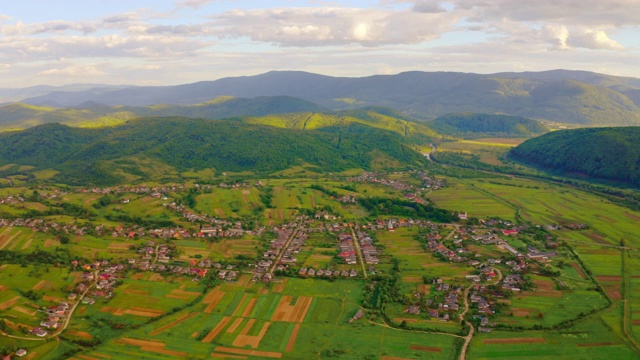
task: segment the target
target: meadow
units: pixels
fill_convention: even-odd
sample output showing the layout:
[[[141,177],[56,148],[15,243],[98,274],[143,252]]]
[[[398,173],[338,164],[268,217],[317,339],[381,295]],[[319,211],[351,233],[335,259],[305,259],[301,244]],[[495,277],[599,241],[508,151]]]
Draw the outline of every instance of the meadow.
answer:
[[[348,321],[358,309],[362,284],[344,280],[332,282],[317,280],[291,278],[268,287],[262,284],[255,284],[243,277],[238,282],[221,284],[208,292],[199,303],[155,322],[127,332],[92,349],[81,356],[98,358],[107,356],[114,359],[123,359],[133,355],[151,359],[166,359],[187,356],[194,359],[215,358],[289,358],[296,359],[337,356],[347,359],[413,358],[436,359],[451,358],[455,355],[454,338],[445,335],[409,333],[367,323],[367,319],[360,319],[349,325]]]
[[[533,331],[515,332],[495,331],[489,334],[480,333],[473,338],[468,355],[468,359],[511,359],[516,358],[561,359],[636,359],[637,355],[628,348],[622,339],[618,336],[605,324],[596,318],[583,322],[570,329],[562,331]]]

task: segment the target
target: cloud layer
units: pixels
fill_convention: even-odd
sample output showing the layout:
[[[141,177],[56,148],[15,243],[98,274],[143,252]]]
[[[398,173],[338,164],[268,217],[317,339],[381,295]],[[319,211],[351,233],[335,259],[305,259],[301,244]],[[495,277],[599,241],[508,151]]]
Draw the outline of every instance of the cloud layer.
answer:
[[[17,83],[59,83],[82,80],[88,82],[180,83],[236,75],[258,73],[275,69],[296,69],[351,76],[409,70],[445,70],[479,72],[538,70],[561,67],[600,71],[609,67],[620,73],[633,76],[640,47],[640,0],[620,0],[585,2],[574,0],[543,0],[532,2],[513,0],[454,0],[443,2],[427,0],[383,0],[371,7],[320,7],[317,1],[292,1],[299,7],[287,7],[288,1],[269,7],[254,8],[229,0],[175,0],[169,12],[133,8],[125,12],[83,17],[79,20],[52,19],[31,22],[26,15],[18,13],[0,14],[0,87],[10,87]]]

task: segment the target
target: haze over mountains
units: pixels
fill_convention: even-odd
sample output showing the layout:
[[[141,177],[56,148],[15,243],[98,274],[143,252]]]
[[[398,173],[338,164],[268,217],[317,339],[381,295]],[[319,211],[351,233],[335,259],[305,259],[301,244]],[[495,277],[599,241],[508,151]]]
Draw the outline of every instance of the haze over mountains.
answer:
[[[416,118],[429,120],[445,114],[464,112],[498,113],[584,126],[619,126],[640,124],[640,79],[618,77],[582,71],[555,70],[542,72],[483,74],[440,72],[408,72],[395,75],[381,75],[359,78],[341,78],[294,71],[271,72],[255,76],[230,78],[173,86],[153,87],[145,86],[124,88],[99,86],[77,91],[55,91],[42,95],[21,99],[26,104],[66,108],[71,107],[94,111],[101,104],[103,112],[130,111],[137,116],[158,115],[159,110],[109,109],[103,106],[144,107],[159,104],[179,105],[184,106],[204,103],[222,96],[246,98],[285,96],[294,97],[313,104],[299,102],[294,111],[317,111],[322,108],[333,110],[355,109],[370,106],[385,106]],[[198,116],[210,118],[239,115],[262,115],[266,113],[236,113],[232,111],[208,113],[200,111]],[[166,115],[186,115],[166,108]],[[289,111],[288,106],[281,103],[281,113]],[[3,95],[0,101],[14,101]]]

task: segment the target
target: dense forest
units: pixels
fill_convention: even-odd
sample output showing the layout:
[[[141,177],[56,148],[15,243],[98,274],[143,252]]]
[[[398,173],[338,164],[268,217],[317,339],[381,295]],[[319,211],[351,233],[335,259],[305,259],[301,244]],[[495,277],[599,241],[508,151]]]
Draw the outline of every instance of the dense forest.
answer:
[[[442,116],[428,123],[429,127],[442,134],[465,138],[498,137],[529,137],[539,135],[550,131],[547,127],[538,121],[518,116],[474,113],[455,113]]]
[[[572,130],[556,131],[527,141],[512,149],[508,155],[513,159],[534,166],[570,175],[580,175],[598,179],[618,181],[640,187],[640,135],[640,127],[624,127],[622,128],[588,128]]]
[[[145,118],[130,121],[120,126],[96,129],[72,128],[57,124],[46,124],[23,131],[0,134],[0,165],[15,164],[35,166],[35,170],[52,168],[60,172],[53,180],[71,184],[115,184],[125,180],[112,166],[114,162],[126,163],[125,159],[148,157],[163,165],[172,167],[179,172],[209,168],[234,172],[251,171],[257,173],[274,172],[305,163],[318,166],[328,171],[338,171],[350,168],[369,168],[373,160],[380,157],[391,159],[402,166],[424,164],[424,158],[405,144],[404,136],[395,132],[355,123],[324,127],[316,130],[288,129],[230,120],[221,121],[180,118]],[[135,160],[132,164],[130,173],[143,174],[135,168]]]

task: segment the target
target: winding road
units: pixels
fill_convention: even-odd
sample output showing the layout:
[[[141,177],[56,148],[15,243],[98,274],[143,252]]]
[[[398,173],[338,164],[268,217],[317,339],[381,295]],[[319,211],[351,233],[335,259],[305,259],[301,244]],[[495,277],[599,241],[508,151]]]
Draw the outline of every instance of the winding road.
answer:
[[[93,283],[89,285],[85,291],[79,296],[75,304],[71,308],[68,313],[62,326],[57,329],[53,332],[43,337],[27,337],[12,335],[8,334],[4,332],[0,332],[1,335],[6,337],[24,340],[35,341],[44,341],[48,339],[56,337],[65,330],[68,326],[71,320],[73,314],[78,306],[89,291],[97,284],[98,280],[98,272],[94,270],[94,279]]]
[[[468,321],[468,325],[470,326],[470,330],[469,334],[465,338],[465,342],[462,348],[460,355],[459,360],[466,360],[466,353],[470,343],[473,337],[475,330],[474,326]],[[464,303],[465,309],[459,316],[460,320],[463,321],[465,316],[469,309],[469,293],[473,285],[471,285],[465,289],[464,294]],[[490,284],[493,285],[497,284],[501,281],[503,276],[501,271],[495,267],[494,269],[498,275],[495,281]]]

